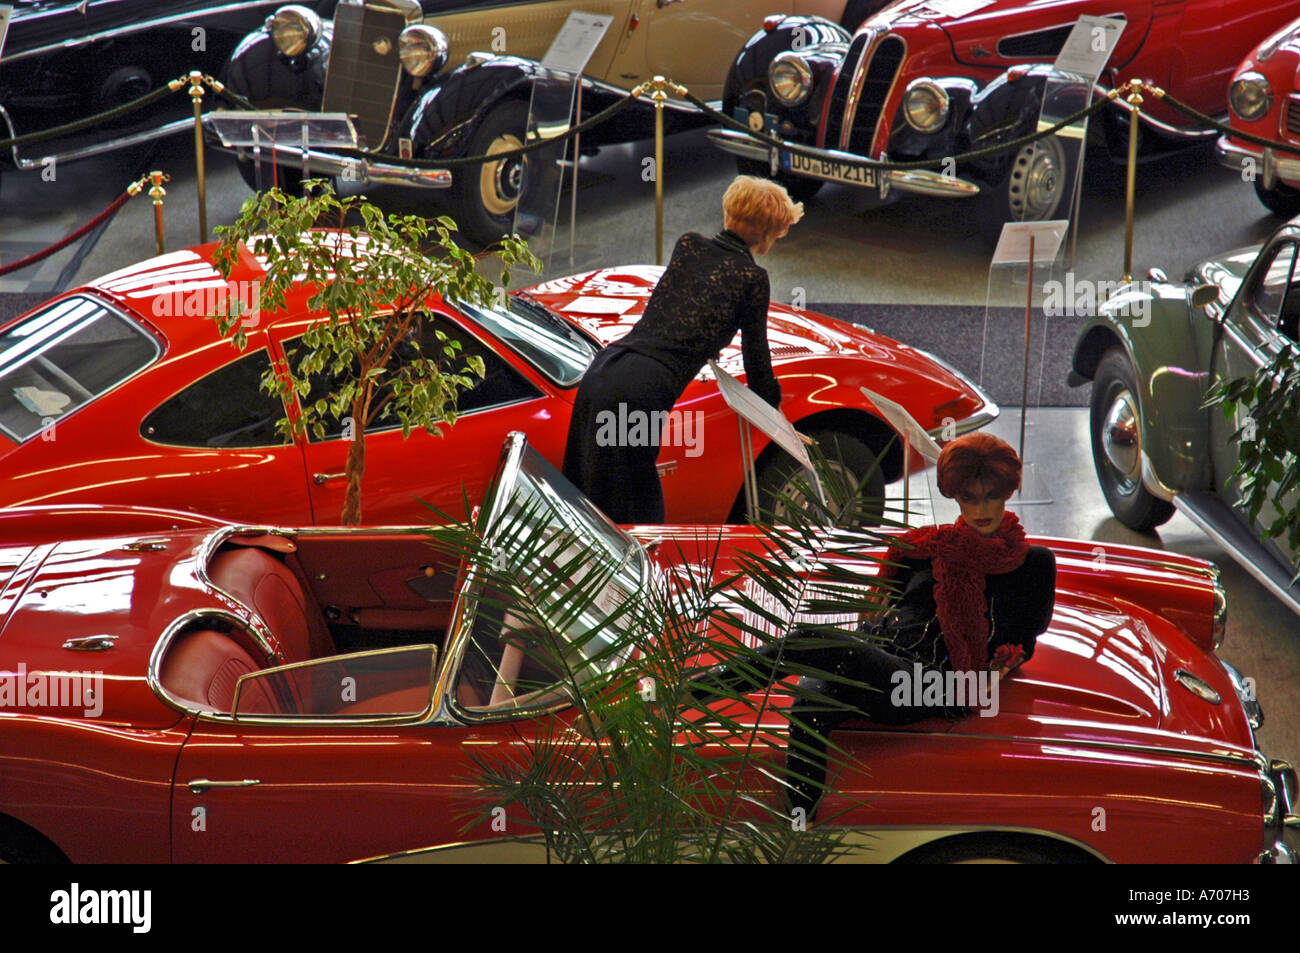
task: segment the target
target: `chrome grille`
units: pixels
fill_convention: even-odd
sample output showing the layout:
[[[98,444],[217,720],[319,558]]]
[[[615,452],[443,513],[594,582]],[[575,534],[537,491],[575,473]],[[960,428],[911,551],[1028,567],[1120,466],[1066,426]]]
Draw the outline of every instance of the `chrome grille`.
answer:
[[[905,51],[905,43],[898,36],[888,36],[876,47],[869,59],[859,71],[861,75],[860,84],[850,102],[851,116],[846,116],[845,123],[851,129],[846,141],[841,135],[842,148],[855,154],[870,155],[880,115],[903,59]]]
[[[333,41],[321,110],[328,112],[342,112],[355,116],[355,124],[369,149],[379,149],[387,137],[401,74],[398,46],[399,35],[407,23],[402,12],[350,0],[341,0],[335,11]]]
[[[1285,131],[1292,136],[1300,138],[1300,102],[1295,99],[1288,100],[1285,119]]]
[[[841,68],[832,88],[824,142],[825,148],[837,148],[849,97],[860,60],[873,37],[872,32],[868,31],[860,34],[852,40]]]

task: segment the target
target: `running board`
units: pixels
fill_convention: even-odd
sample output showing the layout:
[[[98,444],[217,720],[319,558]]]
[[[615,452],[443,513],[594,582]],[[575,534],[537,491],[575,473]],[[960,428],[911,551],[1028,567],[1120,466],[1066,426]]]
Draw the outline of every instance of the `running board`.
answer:
[[[1227,504],[1215,495],[1199,491],[1177,493],[1173,501],[1175,507],[1231,555],[1248,573],[1296,614],[1300,616],[1300,583],[1292,584],[1290,572],[1241,521],[1239,515]]]

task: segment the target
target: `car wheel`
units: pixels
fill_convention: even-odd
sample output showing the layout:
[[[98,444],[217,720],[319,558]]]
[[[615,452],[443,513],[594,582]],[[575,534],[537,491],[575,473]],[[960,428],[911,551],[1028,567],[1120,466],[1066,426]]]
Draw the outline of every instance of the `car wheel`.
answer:
[[[995,835],[967,835],[961,837],[929,844],[908,853],[894,862],[902,864],[1054,864],[1078,862],[1078,857],[1045,844],[1002,838]]]
[[[1112,512],[1125,526],[1138,531],[1147,532],[1168,521],[1175,511],[1171,504],[1151,494],[1142,483],[1142,432],[1138,389],[1132,365],[1122,350],[1115,348],[1106,352],[1099,363],[1093,382],[1090,409],[1090,429],[1094,464],[1103,493]]]
[[[819,180],[785,174],[771,175],[769,165],[757,161],[737,158],[737,166],[739,174],[755,176],[772,180],[783,186],[793,201],[802,202],[810,200],[821,188],[825,183]]]
[[[1070,157],[1059,136],[1050,136],[1024,146],[1012,160],[1006,177],[1000,184],[982,187],[978,215],[981,234],[991,246],[996,246],[1005,222],[1040,221],[1052,220],[1067,212],[1075,176],[1076,162]]]
[[[1288,219],[1300,214],[1300,190],[1288,186],[1279,182],[1271,188],[1265,188],[1260,179],[1256,178],[1253,184],[1257,196],[1263,205],[1275,214]]]
[[[52,844],[34,830],[18,822],[3,818],[0,822],[0,865],[27,864],[50,864],[67,863],[67,858]]]
[[[463,235],[480,244],[489,245],[512,231],[516,207],[526,185],[527,164],[523,156],[468,167],[451,197],[455,219]],[[528,113],[528,105],[517,101],[507,101],[496,106],[487,116],[468,142],[467,156],[490,155],[519,148],[524,144]]]
[[[876,505],[869,505],[869,512],[875,516],[864,525],[878,525],[885,498],[885,481],[875,452],[859,438],[840,431],[821,430],[810,432],[832,467],[844,479],[847,486],[867,500],[879,501]],[[802,468],[787,452],[777,450],[761,461],[757,475],[760,522],[779,524],[788,523],[790,518],[790,502],[798,499],[798,484],[806,477]]]

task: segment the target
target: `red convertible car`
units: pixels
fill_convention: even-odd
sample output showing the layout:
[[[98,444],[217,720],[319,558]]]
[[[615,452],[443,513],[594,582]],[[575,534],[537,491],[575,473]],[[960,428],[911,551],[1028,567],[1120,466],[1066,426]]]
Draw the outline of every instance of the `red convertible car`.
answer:
[[[1228,82],[1241,57],[1265,36],[1296,16],[1294,0],[899,0],[869,18],[851,36],[837,25],[815,17],[772,17],[736,57],[724,90],[724,111],[750,127],[791,142],[843,153],[845,159],[939,160],[994,146],[1036,131],[1048,71],[1080,15],[1121,18],[1127,22],[1100,80],[1107,89],[1134,76],[1153,82],[1200,111],[1215,116],[1226,113]],[[741,171],[776,171],[781,181],[805,198],[827,180],[868,188],[977,200],[982,231],[995,239],[1007,220],[1044,220],[1058,217],[1074,182],[1073,157],[1056,137],[945,169],[878,172],[834,159],[806,159],[782,151],[779,169],[769,169],[769,147],[731,128],[710,133],[720,147],[740,157]],[[1149,95],[1142,107],[1142,147],[1153,152],[1213,134]],[[1127,154],[1127,109],[1106,109],[1098,125],[1115,156]],[[1086,104],[1062,104],[1057,115],[1069,115]]]
[[[213,268],[213,243],[138,263],[46,304],[0,328],[0,506],[87,503],[155,506],[284,525],[337,524],[346,487],[344,426],[287,444],[274,429],[287,407],[257,386],[268,365],[281,362],[314,319],[302,290],[276,315],[261,314],[242,354],[219,336],[215,321],[205,319],[225,294],[253,295],[263,273],[251,255],[225,283]],[[369,524],[412,524],[426,519],[420,499],[450,512],[483,495],[501,439],[512,430],[524,431],[543,456],[560,465],[577,384],[597,348],[623,334],[640,315],[662,269],[630,265],[562,278],[513,295],[502,308],[432,301],[424,334],[444,330],[485,361],[486,377],[460,399],[461,417],[440,439],[418,431],[405,441],[396,420],[369,427],[362,515]],[[891,429],[858,389],[863,385],[905,406],[920,423],[945,439],[986,424],[999,410],[977,387],[935,357],[848,323],[773,303],[768,338],[787,418],[822,444],[876,498],[902,470],[902,450]],[[684,523],[719,523],[744,516],[739,431],[713,380],[693,381],[678,404],[683,426],[670,429],[660,456],[668,518]],[[758,476],[769,504],[790,480],[791,469],[756,436]],[[722,354],[721,367],[743,376],[738,346]]]
[[[1230,120],[1234,129],[1266,139],[1283,142],[1300,151],[1300,86],[1297,82],[1297,72],[1300,68],[1300,20],[1296,20],[1265,39],[1246,56],[1239,66],[1229,89]],[[1262,203],[1273,212],[1288,219],[1300,213],[1300,152],[1280,152],[1231,135],[1220,137],[1217,148],[1220,161],[1227,166],[1242,170]]]
[[[524,674],[499,622],[484,615],[486,566],[466,568],[429,545],[430,529],[249,528],[160,510],[65,506],[0,512],[0,860],[322,862],[370,858],[427,846],[504,841],[487,820],[465,832],[461,819],[474,787],[476,757],[516,750],[541,718],[573,719],[569,695],[543,687],[519,694]],[[834,733],[833,742],[849,756],[831,781],[824,811],[857,835],[868,860],[1017,859],[1093,862],[1236,862],[1291,860],[1296,778],[1289,765],[1263,757],[1252,738],[1262,716],[1242,677],[1214,655],[1225,625],[1223,595],[1213,565],[1194,558],[1111,545],[1050,539],[1059,572],[1054,616],[1033,657],[1001,686],[999,711],[896,729],[860,722]],[[563,652],[590,653],[593,635],[622,604],[651,597],[674,573],[705,565],[730,593],[748,584],[743,561],[767,545],[754,527],[731,527],[708,542],[696,527],[658,526],[630,533],[614,526],[515,433],[508,438],[484,512],[546,513],[564,533],[538,542],[533,532],[487,534],[487,558],[530,594],[557,538],[612,566],[605,588],[579,617],[554,600]],[[779,702],[766,708],[764,724],[779,739],[785,720]],[[858,557],[862,583],[869,588],[879,563]]]

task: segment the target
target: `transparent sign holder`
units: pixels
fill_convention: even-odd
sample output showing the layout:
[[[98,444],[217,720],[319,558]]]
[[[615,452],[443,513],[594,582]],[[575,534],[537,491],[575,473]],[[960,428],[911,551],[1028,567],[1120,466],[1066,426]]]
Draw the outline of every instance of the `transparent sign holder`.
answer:
[[[904,464],[902,480],[903,499],[901,508],[902,522],[910,527],[938,524],[935,502],[935,471],[928,463],[937,463],[941,449],[930,435],[904,407],[863,386],[859,389],[899,435],[903,443],[903,456]],[[914,479],[919,480],[919,493],[914,495],[911,489]],[[918,473],[915,464],[918,456],[924,461]]]
[[[525,238],[548,272],[557,251],[567,248],[567,265],[579,269],[600,255],[597,245],[583,249],[583,261],[579,264],[576,237],[577,178],[580,143],[577,137],[565,137],[571,123],[581,121],[581,74],[611,23],[612,17],[572,11],[542,61],[543,69],[533,81],[525,141],[530,143],[555,138],[555,143],[524,156],[523,185],[514,220],[514,231]],[[570,196],[568,225],[561,225],[561,196],[567,179]]]
[[[1050,320],[1042,306],[1057,271],[1057,262],[1070,224],[1067,219],[1044,222],[1005,223],[990,266],[979,377],[982,386],[987,375],[1007,379],[1009,369],[1004,366],[1000,372],[993,368],[995,357],[1008,353],[1008,341],[1001,332],[1015,327],[1018,319],[1023,328],[1019,366],[1021,385],[1019,451],[1023,466],[1021,489],[1009,504],[1045,504],[1053,502],[1045,485],[1036,472],[1028,446],[1026,433],[1031,410],[1040,406],[1046,346]],[[990,351],[990,329],[996,329],[995,353]],[[1032,358],[1035,351],[1039,353],[1036,365]]]
[[[711,359],[709,365],[715,375],[720,392],[724,400],[737,414],[742,461],[747,517],[751,523],[756,520],[759,508],[752,429],[756,427],[774,443],[794,457],[809,475],[811,485],[824,505],[826,500],[824,491],[801,437],[790,422],[778,408],[774,408]]]
[[[217,110],[204,115],[203,124],[217,136],[224,148],[248,152],[256,171],[256,186],[259,192],[270,185],[271,170],[266,170],[264,179],[263,164],[269,163],[277,150],[295,149],[300,151],[303,179],[310,178],[310,152],[337,149],[365,149],[364,140],[356,130],[350,117],[343,113],[301,113],[282,111],[257,112]]]

